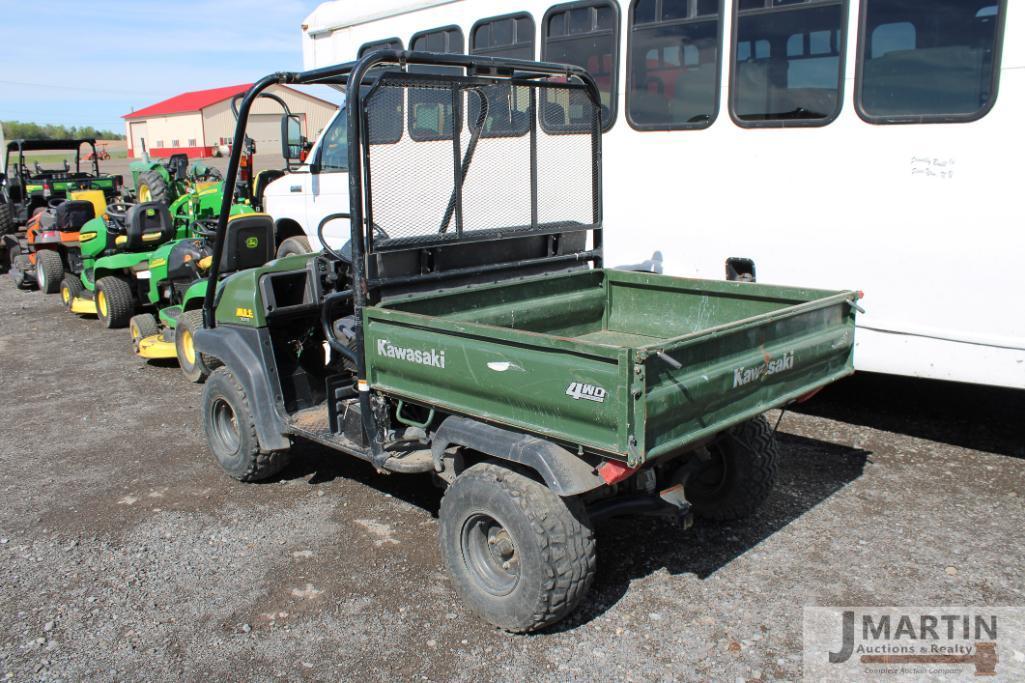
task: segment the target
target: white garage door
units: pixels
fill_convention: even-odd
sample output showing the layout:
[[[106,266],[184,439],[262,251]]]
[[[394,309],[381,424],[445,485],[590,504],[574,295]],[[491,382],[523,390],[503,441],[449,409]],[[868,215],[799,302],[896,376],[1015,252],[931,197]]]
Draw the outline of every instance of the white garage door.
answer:
[[[258,153],[265,154],[280,151],[280,131],[281,119],[279,114],[256,114],[250,116],[247,126],[247,133],[257,144]]]

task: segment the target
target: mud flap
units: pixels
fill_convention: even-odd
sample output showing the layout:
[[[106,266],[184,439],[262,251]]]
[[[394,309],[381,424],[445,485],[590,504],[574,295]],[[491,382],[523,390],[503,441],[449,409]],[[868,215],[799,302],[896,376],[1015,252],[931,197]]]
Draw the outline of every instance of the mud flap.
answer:
[[[553,492],[562,497],[578,495],[606,484],[597,471],[598,459],[591,463],[585,456],[578,456],[550,441],[526,434],[511,431],[463,417],[452,416],[445,419],[433,437],[431,446],[436,470],[442,466],[443,452],[451,445],[464,446],[500,459],[516,462],[537,472]]]
[[[198,352],[218,359],[232,372],[242,386],[248,399],[255,418],[258,439],[262,450],[270,452],[290,448],[289,430],[285,414],[269,331],[265,328],[250,328],[221,324],[217,328],[197,330],[194,336],[194,344]]]

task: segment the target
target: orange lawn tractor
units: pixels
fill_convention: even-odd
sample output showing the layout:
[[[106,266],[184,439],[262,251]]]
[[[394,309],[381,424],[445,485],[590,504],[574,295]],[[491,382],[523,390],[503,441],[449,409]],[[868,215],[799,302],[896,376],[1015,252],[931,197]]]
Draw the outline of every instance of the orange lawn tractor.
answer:
[[[24,231],[19,234],[17,245],[10,250],[10,274],[19,288],[30,288],[35,285],[46,294],[58,293],[64,274],[78,274],[83,269],[80,246],[80,229],[89,221],[105,212],[106,204],[102,190],[91,190],[71,193],[72,199],[51,199],[47,207],[38,209],[29,220]]]

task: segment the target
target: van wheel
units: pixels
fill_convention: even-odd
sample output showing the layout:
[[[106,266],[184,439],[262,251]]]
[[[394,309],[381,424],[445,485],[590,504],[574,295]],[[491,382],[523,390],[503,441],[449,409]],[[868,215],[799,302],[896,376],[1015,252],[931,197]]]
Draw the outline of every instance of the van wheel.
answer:
[[[279,246],[276,253],[277,258],[298,254],[306,254],[312,251],[308,238],[304,236],[286,238]]]
[[[68,273],[62,280],[60,287],[60,294],[62,303],[66,310],[70,312],[73,300],[80,295],[84,288],[79,277]]]
[[[183,312],[179,317],[175,327],[175,345],[179,363],[183,373],[188,380],[195,383],[202,383],[208,378],[214,368],[207,357],[197,351],[194,344],[195,333],[203,328],[203,318],[201,309]]]
[[[36,276],[38,287],[43,293],[52,294],[59,291],[64,272],[63,262],[59,253],[47,249],[36,253]]]
[[[773,431],[764,416],[759,416],[730,429],[708,447],[712,457],[706,465],[688,478],[685,488],[685,494],[696,513],[706,518],[723,521],[738,519],[750,515],[762,504],[772,490],[777,474],[779,455]]]
[[[508,631],[528,633],[561,620],[573,611],[586,594],[594,578],[596,561],[594,532],[582,503],[576,498],[561,498],[540,482],[496,464],[482,463],[473,466],[458,476],[448,488],[441,503],[441,550],[457,589],[473,611],[485,620]]]
[[[242,386],[228,368],[220,367],[212,373],[203,391],[202,422],[208,445],[222,468],[232,477],[245,482],[254,482],[272,477],[286,467],[290,459],[290,451],[263,452],[260,448],[254,418],[249,401]]]

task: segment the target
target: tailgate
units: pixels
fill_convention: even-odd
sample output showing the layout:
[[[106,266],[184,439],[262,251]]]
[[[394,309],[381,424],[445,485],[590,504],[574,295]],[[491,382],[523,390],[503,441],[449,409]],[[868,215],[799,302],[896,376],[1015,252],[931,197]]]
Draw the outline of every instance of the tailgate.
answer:
[[[844,292],[668,340],[661,343],[637,349],[636,361],[641,367],[633,392],[635,420],[644,427],[637,436],[637,452],[647,459],[660,456],[728,428],[772,408],[779,407],[853,372],[854,314],[851,303],[858,297],[855,292]],[[658,355],[659,350],[683,366],[678,369]]]

